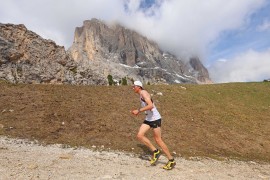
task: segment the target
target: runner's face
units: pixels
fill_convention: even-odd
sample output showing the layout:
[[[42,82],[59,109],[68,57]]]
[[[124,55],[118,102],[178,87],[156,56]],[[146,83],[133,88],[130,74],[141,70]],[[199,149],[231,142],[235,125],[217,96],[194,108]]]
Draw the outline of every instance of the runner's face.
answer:
[[[132,87],[135,93],[137,93],[139,91],[140,87],[138,86],[133,85]]]

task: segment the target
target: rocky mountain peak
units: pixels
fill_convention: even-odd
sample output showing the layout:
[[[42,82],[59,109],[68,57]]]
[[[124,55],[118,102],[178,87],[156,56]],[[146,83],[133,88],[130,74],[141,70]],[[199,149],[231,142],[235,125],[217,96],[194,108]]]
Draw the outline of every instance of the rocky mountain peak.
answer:
[[[118,24],[107,24],[97,19],[83,21],[83,26],[75,28],[74,41],[71,47],[66,52],[63,46],[59,46],[53,41],[44,39],[35,33],[27,29],[24,25],[0,24],[0,79],[4,79],[14,83],[49,83],[88,84],[103,85],[108,84],[107,79],[107,75],[112,75],[114,79],[119,80],[123,78],[138,80],[148,83],[154,84],[165,83],[169,84],[174,83],[207,83],[210,81],[207,69],[202,64],[198,58],[192,58],[187,62],[167,52],[162,51],[157,44],[136,32],[126,28]]]
[[[139,79],[145,82],[158,83],[162,82],[167,83],[204,83],[210,81],[207,69],[203,66],[198,58],[191,58],[189,62],[187,63],[169,53],[163,51],[159,48],[158,44],[152,41],[132,30],[126,28],[118,24],[109,25],[96,19],[84,21],[83,26],[75,28],[74,42],[70,49],[68,50],[75,61],[81,64],[88,65],[93,71],[102,73],[100,75],[105,77],[110,74],[117,78],[126,77],[135,79]]]

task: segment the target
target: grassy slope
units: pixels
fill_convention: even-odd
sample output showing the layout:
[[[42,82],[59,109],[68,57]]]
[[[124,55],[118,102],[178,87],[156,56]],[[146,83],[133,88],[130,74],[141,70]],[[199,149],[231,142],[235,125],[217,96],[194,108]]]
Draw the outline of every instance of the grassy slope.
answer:
[[[132,108],[139,108],[139,100],[130,87],[79,86],[61,85],[14,85],[1,82],[0,87],[0,135],[32,139],[37,139],[46,143],[61,143],[73,145],[90,147],[94,145],[99,146],[103,145],[107,148],[130,151],[141,153],[147,149],[136,140],[136,133],[143,119],[143,115],[136,117],[131,116],[129,112]],[[147,86],[146,89],[153,94],[153,98],[163,118],[163,138],[171,150],[186,157],[195,156],[204,156],[218,158],[226,157],[253,160],[270,161],[270,100],[269,96],[270,88],[270,83],[231,83],[229,84],[201,85],[173,85]],[[162,92],[162,96],[156,94]]]

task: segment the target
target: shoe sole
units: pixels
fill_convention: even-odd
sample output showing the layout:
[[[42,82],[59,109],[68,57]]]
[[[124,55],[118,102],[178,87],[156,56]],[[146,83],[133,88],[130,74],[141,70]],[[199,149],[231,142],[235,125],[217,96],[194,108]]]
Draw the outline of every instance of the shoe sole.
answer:
[[[163,169],[167,170],[171,170],[175,167],[176,163],[175,163],[171,166],[172,167],[168,169],[163,167]]]

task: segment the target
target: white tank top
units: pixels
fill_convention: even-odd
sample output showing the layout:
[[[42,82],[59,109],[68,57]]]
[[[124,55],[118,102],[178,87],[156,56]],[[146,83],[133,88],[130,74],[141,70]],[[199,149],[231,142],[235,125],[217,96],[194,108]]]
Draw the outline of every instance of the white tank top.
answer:
[[[150,110],[145,111],[146,116],[145,120],[148,121],[154,121],[162,118],[161,117],[161,116],[156,107],[154,103],[153,104],[153,108]],[[147,105],[147,104],[143,98],[144,97],[140,96],[141,106],[144,107]]]

